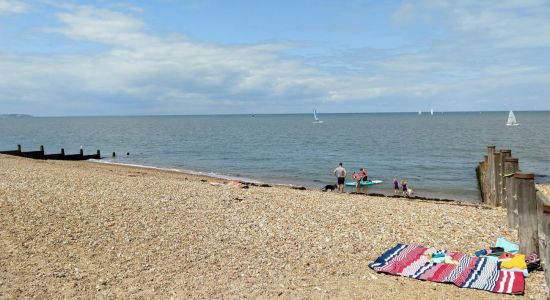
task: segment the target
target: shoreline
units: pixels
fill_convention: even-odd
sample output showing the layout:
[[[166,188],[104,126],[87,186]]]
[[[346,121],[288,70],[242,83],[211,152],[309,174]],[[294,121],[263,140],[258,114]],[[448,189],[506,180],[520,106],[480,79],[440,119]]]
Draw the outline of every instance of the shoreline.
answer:
[[[281,186],[240,188],[228,185],[210,185],[220,179],[171,171],[87,162],[41,161],[0,155],[0,246],[6,251],[0,251],[0,297],[13,298],[238,298],[400,298],[416,296],[431,298],[517,299],[517,297],[375,273],[367,265],[396,243],[408,243],[458,251],[470,254],[493,243],[499,235],[517,242],[517,232],[505,227],[505,209],[468,204],[426,201],[294,189]],[[525,297],[544,298],[543,274],[535,271],[526,280]]]
[[[243,183],[262,184],[268,184],[273,186],[277,186],[291,188],[305,188],[308,190],[321,190],[322,186],[316,186],[305,184],[283,183],[246,177],[225,175],[212,172],[207,172],[184,169],[165,167],[161,167],[137,164],[115,162],[98,159],[90,159],[89,162],[108,165],[114,165],[133,168],[140,168],[152,170],[170,172],[219,180],[238,181]],[[348,194],[359,194],[378,197],[399,198],[403,198],[419,200],[434,201],[456,202],[474,204],[482,204],[481,200],[452,199],[444,197],[434,197],[417,195],[410,197],[395,195],[389,192],[385,193],[376,192],[372,193],[358,193],[352,190],[354,188],[346,187]],[[324,183],[318,183],[322,185]]]

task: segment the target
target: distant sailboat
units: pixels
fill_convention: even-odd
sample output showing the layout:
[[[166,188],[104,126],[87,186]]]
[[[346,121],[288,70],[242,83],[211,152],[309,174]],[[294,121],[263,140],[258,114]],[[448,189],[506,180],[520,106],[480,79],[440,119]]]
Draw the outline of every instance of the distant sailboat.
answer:
[[[514,115],[513,111],[510,111],[508,117],[506,125],[509,126],[518,126],[519,124],[516,119],[515,115]]]
[[[323,121],[318,118],[316,112],[315,108],[313,112],[314,118],[314,122],[312,123],[323,123]]]
[[[434,112],[433,107],[430,111],[430,113],[433,117]]]
[[[423,112],[419,110],[418,113],[418,115],[421,115],[422,113]]]

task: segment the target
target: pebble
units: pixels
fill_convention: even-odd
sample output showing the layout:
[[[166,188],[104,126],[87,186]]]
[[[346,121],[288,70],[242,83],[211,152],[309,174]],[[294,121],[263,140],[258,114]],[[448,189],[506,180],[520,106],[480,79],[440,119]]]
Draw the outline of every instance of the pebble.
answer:
[[[506,227],[505,210],[467,203],[426,201],[293,189],[288,187],[251,185],[246,189],[224,185],[213,185],[202,182],[222,182],[216,179],[174,172],[109,165],[91,162],[41,161],[0,155],[0,266],[1,298],[189,298],[198,299],[221,298],[317,298],[321,295],[328,298],[424,298],[517,299],[483,291],[427,282],[375,273],[367,265],[396,243],[411,243],[473,254],[477,250],[491,246],[499,235],[517,242],[517,232]],[[526,298],[544,299],[544,274],[536,271],[526,279]],[[41,272],[54,275],[42,277]]]

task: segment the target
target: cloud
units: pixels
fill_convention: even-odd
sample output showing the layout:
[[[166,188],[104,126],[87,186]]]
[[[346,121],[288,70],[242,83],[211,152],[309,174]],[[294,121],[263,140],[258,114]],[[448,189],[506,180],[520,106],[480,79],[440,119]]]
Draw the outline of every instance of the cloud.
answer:
[[[25,12],[28,8],[28,6],[24,3],[19,1],[11,0],[0,0],[0,14],[5,13],[20,13]]]
[[[54,29],[50,28],[48,32],[57,33],[78,42],[91,42],[107,46],[105,51],[95,54],[55,55],[47,57],[29,56],[24,59],[11,57],[0,58],[2,69],[14,71],[0,82],[0,89],[20,90],[26,97],[19,97],[24,101],[33,101],[47,97],[51,99],[67,95],[82,95],[73,102],[88,102],[92,96],[105,100],[103,104],[114,106],[129,99],[133,99],[133,113],[145,113],[153,108],[160,113],[198,113],[197,107],[207,107],[206,103],[235,112],[246,103],[253,105],[264,103],[279,104],[297,99],[323,98],[329,94],[328,88],[336,81],[324,74],[295,60],[282,58],[281,53],[291,46],[284,44],[265,44],[233,46],[221,46],[193,41],[183,36],[160,37],[147,33],[147,25],[128,14],[86,6],[82,6],[56,15],[62,26]],[[203,106],[197,105],[197,100],[202,101]]]
[[[99,9],[89,6],[77,7],[74,11],[59,13],[56,17],[66,26],[56,30],[72,39],[89,41],[122,46],[130,46],[134,45],[139,46],[150,42],[150,38],[140,31],[146,26],[143,22],[125,14],[104,9]]]

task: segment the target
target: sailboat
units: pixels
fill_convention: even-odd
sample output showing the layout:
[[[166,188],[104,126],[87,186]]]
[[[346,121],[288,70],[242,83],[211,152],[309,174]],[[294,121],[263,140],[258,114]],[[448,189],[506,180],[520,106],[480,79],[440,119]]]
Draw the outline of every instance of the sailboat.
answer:
[[[435,114],[434,113],[433,107],[430,111],[431,115]]]
[[[323,123],[323,121],[318,118],[316,112],[316,111],[314,108],[313,114],[314,118],[314,122],[312,123]]]
[[[508,117],[506,125],[509,126],[518,126],[519,124],[516,119],[515,115],[514,115],[513,111],[510,111]]]
[[[422,113],[422,111],[420,109],[418,112],[418,115],[421,115]]]

